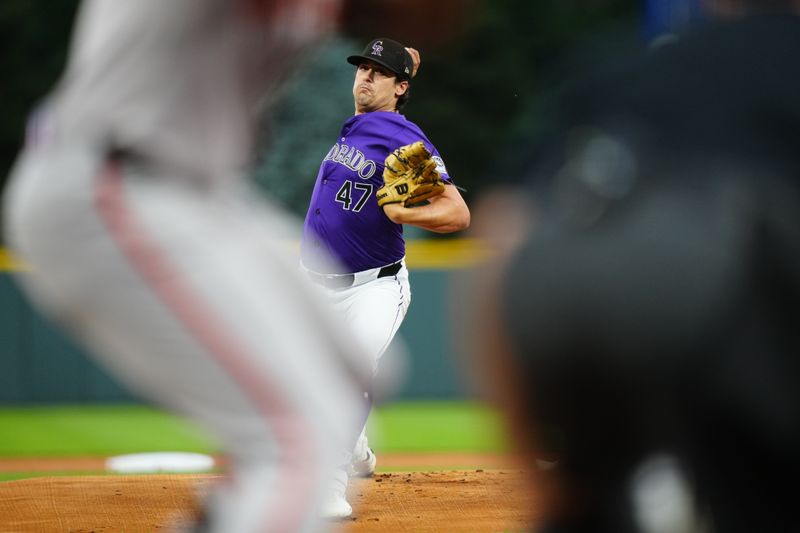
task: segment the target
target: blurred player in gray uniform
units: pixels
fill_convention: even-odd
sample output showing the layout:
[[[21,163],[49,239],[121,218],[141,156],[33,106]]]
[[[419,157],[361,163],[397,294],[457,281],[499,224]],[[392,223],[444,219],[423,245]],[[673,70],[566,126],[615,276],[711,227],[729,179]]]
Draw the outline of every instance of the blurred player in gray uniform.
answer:
[[[301,252],[303,266],[312,280],[321,285],[337,311],[351,326],[354,347],[363,346],[374,357],[373,372],[377,372],[378,363],[401,324],[411,300],[402,224],[411,224],[434,232],[447,233],[467,228],[470,216],[468,208],[458,190],[451,182],[444,164],[436,149],[417,125],[407,120],[400,112],[408,98],[409,82],[419,63],[418,53],[390,39],[378,38],[370,42],[361,54],[348,57],[347,61],[357,67],[353,89],[355,114],[345,122],[338,137],[321,165],[305,221]],[[430,152],[445,183],[444,192],[425,205],[405,207],[400,202],[379,207],[375,194],[383,184],[384,159],[395,149],[421,140]],[[352,454],[350,475],[369,476],[374,472],[376,460],[363,429]],[[346,477],[342,471],[329,508],[332,517],[347,517],[353,512],[345,497]],[[335,267],[326,262],[332,255]]]
[[[256,112],[262,97],[269,98],[301,53],[327,32],[339,6],[336,0],[269,1],[217,0],[93,0],[82,4],[66,73],[37,117],[48,126],[18,159],[6,197],[8,243],[31,268],[22,282],[39,308],[68,328],[117,378],[146,399],[190,417],[212,432],[230,458],[231,479],[211,495],[207,511],[207,530],[225,532],[320,531],[321,507],[338,448],[347,446],[361,427],[364,382],[352,369],[368,367],[332,315],[312,284],[296,270],[296,259],[284,256],[283,240],[292,236],[292,221],[272,206],[258,204],[245,184]]]

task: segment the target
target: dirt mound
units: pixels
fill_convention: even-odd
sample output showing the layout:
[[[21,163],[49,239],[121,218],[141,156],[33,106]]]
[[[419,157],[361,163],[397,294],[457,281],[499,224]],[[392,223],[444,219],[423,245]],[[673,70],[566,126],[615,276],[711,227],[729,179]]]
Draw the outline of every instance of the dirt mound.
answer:
[[[220,476],[206,475],[164,475],[42,477],[0,483],[0,531],[31,532],[53,531],[110,533],[116,531],[139,532],[168,531],[176,526],[190,523],[197,510],[197,495],[206,491]],[[349,498],[355,510],[353,517],[337,524],[334,529],[339,532],[413,531],[418,532],[476,532],[521,531],[527,529],[536,509],[536,497],[523,487],[525,475],[521,470],[477,469],[473,470],[393,473],[377,474],[374,478],[354,480],[349,489]]]
[[[479,532],[522,531],[529,528],[536,504],[535,498],[524,486],[526,475],[518,470],[479,470],[377,474],[373,479],[355,480],[349,492],[349,499],[354,508],[354,516],[342,526],[341,531],[348,532],[406,531],[423,532]]]

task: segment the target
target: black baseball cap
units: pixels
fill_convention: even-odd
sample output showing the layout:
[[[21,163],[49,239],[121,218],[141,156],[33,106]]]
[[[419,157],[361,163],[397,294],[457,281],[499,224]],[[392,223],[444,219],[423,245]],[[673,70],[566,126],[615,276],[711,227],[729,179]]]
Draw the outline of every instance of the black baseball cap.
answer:
[[[377,38],[368,43],[361,55],[352,55],[347,58],[348,63],[358,66],[366,60],[372,61],[385,67],[397,75],[399,79],[406,80],[410,80],[413,67],[413,61],[410,54],[406,51],[404,45],[396,41],[385,38]]]

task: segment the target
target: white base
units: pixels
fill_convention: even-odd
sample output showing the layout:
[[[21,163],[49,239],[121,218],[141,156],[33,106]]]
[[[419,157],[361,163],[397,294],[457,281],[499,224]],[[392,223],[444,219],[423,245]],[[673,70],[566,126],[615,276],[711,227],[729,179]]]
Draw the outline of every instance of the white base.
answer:
[[[111,457],[106,460],[106,471],[121,473],[147,473],[170,472],[199,472],[211,470],[215,465],[214,458],[205,454],[182,452],[153,452],[149,453],[138,453]]]

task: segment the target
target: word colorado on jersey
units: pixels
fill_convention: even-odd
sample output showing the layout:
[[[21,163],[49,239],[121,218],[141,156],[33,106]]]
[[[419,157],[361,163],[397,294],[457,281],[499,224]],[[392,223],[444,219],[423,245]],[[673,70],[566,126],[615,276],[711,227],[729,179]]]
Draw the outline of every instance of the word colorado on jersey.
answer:
[[[336,163],[341,164],[358,173],[362,179],[368,179],[373,176],[377,168],[375,161],[366,159],[364,153],[354,147],[350,147],[344,144],[340,144],[336,143],[331,149],[323,161],[332,161]]]

